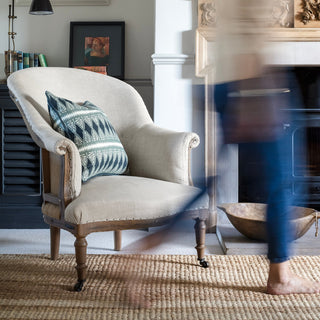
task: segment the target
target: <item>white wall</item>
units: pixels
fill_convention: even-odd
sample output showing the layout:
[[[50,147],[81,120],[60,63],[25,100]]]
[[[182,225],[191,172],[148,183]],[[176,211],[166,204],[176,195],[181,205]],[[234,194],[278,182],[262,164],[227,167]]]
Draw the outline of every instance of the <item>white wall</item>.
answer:
[[[201,89],[197,85],[204,81],[195,77],[194,52],[195,54],[195,32],[197,20],[197,1],[193,0],[156,0],[155,9],[155,52],[153,56],[154,72],[154,120],[157,125],[171,129],[181,131],[193,131],[200,135],[201,143],[200,147],[193,151],[192,171],[193,177],[196,183],[204,174],[204,145],[203,122],[203,105],[201,99]]]
[[[195,36],[193,2],[189,0],[156,0],[155,33],[155,53],[153,56],[153,60],[155,67],[154,81],[155,87],[154,121],[161,126],[182,131],[188,131],[192,130],[192,86],[194,79],[194,42]]]
[[[49,66],[68,66],[69,56],[69,37],[70,21],[125,21],[126,25],[125,30],[126,35],[125,46],[125,79],[151,79],[151,56],[154,51],[154,0],[111,0],[111,4],[107,6],[58,6],[54,7],[54,14],[50,16],[34,16],[28,14],[29,7],[15,7],[15,14],[19,17],[15,20],[16,42],[16,49],[28,52],[40,52],[46,54]],[[5,78],[4,67],[4,52],[8,47],[8,0],[0,0],[0,79]],[[147,101],[153,100],[148,96],[153,94],[151,84],[144,83],[144,88],[141,87],[141,81],[136,88],[141,90]],[[149,87],[147,90],[145,86]]]

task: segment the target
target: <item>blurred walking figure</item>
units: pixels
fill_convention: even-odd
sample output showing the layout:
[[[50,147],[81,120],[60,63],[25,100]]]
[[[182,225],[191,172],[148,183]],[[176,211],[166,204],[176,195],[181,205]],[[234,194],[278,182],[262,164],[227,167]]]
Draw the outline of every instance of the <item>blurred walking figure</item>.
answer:
[[[273,1],[251,0],[216,0],[217,21],[215,50],[214,54],[215,60],[214,92],[215,106],[220,115],[225,144],[232,143],[239,143],[249,157],[258,157],[263,169],[262,178],[262,184],[268,197],[267,216],[268,258],[270,262],[269,275],[267,285],[267,292],[271,294],[314,293],[320,292],[320,283],[301,278],[294,274],[290,269],[290,251],[293,233],[290,227],[290,206],[293,200],[290,194],[290,173],[289,150],[290,142],[286,141],[283,128],[284,119],[290,115],[282,109],[299,101],[299,97],[289,72],[279,68],[269,67],[266,58],[271,46],[267,41],[273,29],[269,28]]]
[[[267,292],[271,294],[312,293],[320,293],[320,283],[301,278],[293,273],[290,269],[290,249],[293,238],[290,226],[290,206],[293,200],[288,191],[290,185],[289,144],[284,133],[283,127],[284,119],[290,115],[282,109],[293,103],[299,103],[298,94],[289,73],[282,69],[269,67],[265,60],[265,51],[267,40],[272,30],[269,26],[272,15],[271,5],[275,1],[261,0],[216,0],[216,39],[214,55],[215,61],[214,90],[215,108],[220,114],[225,144],[232,143],[241,144],[247,152],[248,157],[254,156],[259,157],[263,170],[262,184],[268,195],[267,217],[268,257],[270,264],[267,286]],[[169,238],[173,230],[185,215],[179,213],[165,228],[144,238],[137,246],[140,252],[153,248]],[[142,278],[132,278],[129,271],[127,292],[130,302],[137,306],[147,306],[148,302],[138,289]],[[203,189],[199,194],[197,198],[190,201],[182,212],[188,209],[193,203],[206,194],[207,190]],[[258,183],[257,178],[252,176],[254,183]]]

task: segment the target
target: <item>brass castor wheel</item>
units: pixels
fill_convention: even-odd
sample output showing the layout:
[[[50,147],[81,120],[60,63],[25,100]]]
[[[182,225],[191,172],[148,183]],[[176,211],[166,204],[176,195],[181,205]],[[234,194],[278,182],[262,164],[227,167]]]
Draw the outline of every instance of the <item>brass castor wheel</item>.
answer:
[[[200,259],[200,266],[204,268],[208,268],[209,266],[207,262],[207,261],[204,260],[206,259]]]
[[[81,292],[82,291],[85,280],[77,280],[79,281],[75,284],[74,289],[74,291],[79,292]]]

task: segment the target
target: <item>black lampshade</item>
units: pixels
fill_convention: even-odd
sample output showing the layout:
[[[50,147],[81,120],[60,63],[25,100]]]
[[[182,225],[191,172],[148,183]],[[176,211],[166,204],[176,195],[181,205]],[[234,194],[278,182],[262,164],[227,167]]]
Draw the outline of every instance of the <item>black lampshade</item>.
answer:
[[[49,0],[33,0],[31,5],[30,8],[29,14],[38,15],[48,15],[53,14],[53,10],[51,4]]]

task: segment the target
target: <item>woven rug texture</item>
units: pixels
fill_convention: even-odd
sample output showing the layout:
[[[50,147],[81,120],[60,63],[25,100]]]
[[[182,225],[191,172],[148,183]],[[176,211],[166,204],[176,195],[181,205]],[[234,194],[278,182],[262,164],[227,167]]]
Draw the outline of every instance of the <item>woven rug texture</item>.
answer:
[[[320,319],[320,294],[303,295],[272,296],[265,293],[265,285],[267,280],[268,262],[264,256],[236,256],[210,255],[206,257],[210,267],[206,269],[200,267],[195,256],[181,255],[87,255],[88,277],[83,291],[78,293],[71,290],[76,281],[75,260],[74,255],[61,255],[57,261],[50,260],[48,255],[0,255],[0,319],[35,319],[48,320],[73,319],[78,320],[125,319],[202,319],[233,320],[286,319]],[[320,256],[300,256],[293,259],[292,268],[295,273],[313,280],[320,280]],[[127,281],[125,280],[129,270],[133,276],[143,275],[143,281],[138,284],[137,291],[151,301],[151,308],[134,308],[128,302],[126,296]]]

